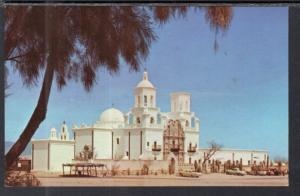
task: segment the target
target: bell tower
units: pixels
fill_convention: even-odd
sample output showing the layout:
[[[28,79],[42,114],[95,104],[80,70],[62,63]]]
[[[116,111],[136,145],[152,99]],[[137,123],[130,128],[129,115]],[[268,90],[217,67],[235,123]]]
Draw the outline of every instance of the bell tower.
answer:
[[[57,132],[55,128],[52,128],[50,131],[50,140],[57,140]]]
[[[155,108],[156,106],[156,90],[152,83],[150,82],[148,78],[148,74],[146,70],[145,70],[143,74],[143,78],[138,84],[135,89],[135,93],[134,91],[135,97],[135,107]]]
[[[191,95],[190,93],[182,92],[178,92],[174,93],[171,93],[171,112],[190,112],[190,99]]]
[[[63,140],[69,140],[69,137],[68,128],[65,121],[64,121],[61,127],[60,139]]]

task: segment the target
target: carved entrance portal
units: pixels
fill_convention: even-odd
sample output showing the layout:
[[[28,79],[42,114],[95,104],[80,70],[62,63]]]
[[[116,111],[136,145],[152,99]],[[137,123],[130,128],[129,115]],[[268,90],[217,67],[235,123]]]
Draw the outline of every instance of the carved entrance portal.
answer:
[[[185,140],[183,128],[178,120],[170,120],[166,129],[164,132],[163,141],[163,154],[164,160],[168,160],[167,159],[171,152],[177,157],[178,163],[179,164],[184,162],[184,138]]]

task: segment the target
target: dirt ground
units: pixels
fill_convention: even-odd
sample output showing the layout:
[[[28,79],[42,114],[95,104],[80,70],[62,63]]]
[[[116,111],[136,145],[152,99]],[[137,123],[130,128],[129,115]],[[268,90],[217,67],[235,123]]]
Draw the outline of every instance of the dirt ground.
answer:
[[[213,173],[215,174],[204,174],[198,178],[194,178],[174,176],[118,176],[112,177],[108,176],[104,177],[62,177],[55,175],[49,176],[41,175],[37,177],[41,182],[41,186],[104,186],[288,186],[288,176],[248,176],[250,175],[242,176],[236,176],[221,174]]]

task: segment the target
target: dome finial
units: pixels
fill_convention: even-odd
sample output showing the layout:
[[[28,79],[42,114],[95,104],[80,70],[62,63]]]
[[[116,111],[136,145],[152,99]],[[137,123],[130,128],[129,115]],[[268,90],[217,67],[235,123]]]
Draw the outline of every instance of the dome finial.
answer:
[[[144,80],[148,80],[148,75],[146,70],[144,70],[143,78]]]

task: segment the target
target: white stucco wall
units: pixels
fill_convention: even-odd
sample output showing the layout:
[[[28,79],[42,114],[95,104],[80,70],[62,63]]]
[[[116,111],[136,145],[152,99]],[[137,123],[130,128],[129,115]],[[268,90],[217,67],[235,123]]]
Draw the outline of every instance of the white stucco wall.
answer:
[[[189,160],[190,156],[187,152],[189,147],[190,141],[192,145],[192,147],[194,147],[196,143],[197,145],[197,149],[199,146],[199,136],[198,132],[190,131],[189,132],[185,132],[185,136],[184,149],[185,154],[184,161],[185,163],[189,163]],[[196,156],[191,155],[193,156],[191,156],[192,163],[193,163],[195,159],[196,161]]]
[[[48,169],[48,142],[32,142],[32,145],[34,145],[32,155],[33,153],[32,166],[32,170],[35,171],[47,171]]]
[[[163,159],[163,131],[161,130],[146,129],[145,132],[145,136],[146,140],[144,145],[145,149],[152,150],[152,144],[153,146],[155,141],[158,143],[156,144],[161,146],[161,152],[156,156],[158,161]],[[149,147],[147,147],[147,142],[149,142]]]
[[[140,140],[141,137],[140,130],[134,130],[130,131],[130,159],[133,160],[138,160],[138,159],[140,155],[140,149],[141,145]]]
[[[124,155],[124,137],[123,139],[124,131],[122,130],[114,130],[113,133],[114,133],[113,136],[114,137],[113,140],[113,155],[114,159],[118,160],[122,158]],[[117,137],[119,140],[119,144],[117,144]]]
[[[96,158],[103,159],[112,159],[112,131],[108,130],[94,130],[94,151]]]
[[[74,130],[75,132],[76,137],[75,142],[75,155],[78,155],[82,150],[83,152],[83,149],[85,145],[89,145],[92,146],[92,130]]]
[[[49,140],[34,140],[36,141],[32,141],[33,147],[33,161],[32,166],[33,166],[32,170],[35,171],[62,171],[62,164],[65,163],[71,163],[74,158],[74,141]]]
[[[50,167],[50,171],[62,171],[62,164],[65,163],[71,163],[74,158],[74,143],[69,141],[65,141],[67,142],[50,142]]]

